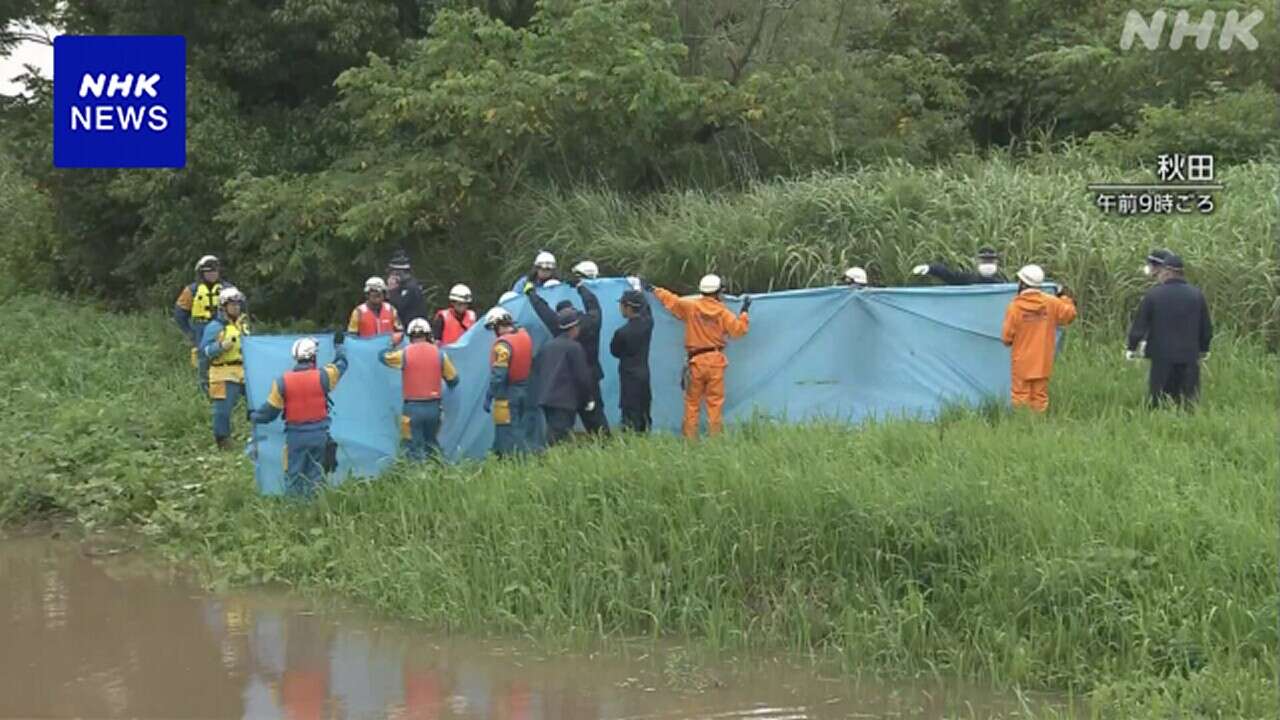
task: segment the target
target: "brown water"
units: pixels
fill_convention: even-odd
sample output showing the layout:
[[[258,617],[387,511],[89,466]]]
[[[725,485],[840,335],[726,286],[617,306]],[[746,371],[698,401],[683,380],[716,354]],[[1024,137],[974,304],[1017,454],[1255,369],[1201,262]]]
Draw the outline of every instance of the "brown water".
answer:
[[[354,718],[538,720],[700,718],[731,719],[1025,717],[1018,699],[939,683],[885,684],[849,679],[807,663],[759,659],[692,663],[679,648],[652,646],[596,655],[546,654],[529,644],[468,641],[429,635],[410,623],[388,622],[346,610],[317,611],[284,594],[260,593],[214,596],[202,591],[137,552],[102,558],[95,544],[38,538],[0,539],[0,718]]]

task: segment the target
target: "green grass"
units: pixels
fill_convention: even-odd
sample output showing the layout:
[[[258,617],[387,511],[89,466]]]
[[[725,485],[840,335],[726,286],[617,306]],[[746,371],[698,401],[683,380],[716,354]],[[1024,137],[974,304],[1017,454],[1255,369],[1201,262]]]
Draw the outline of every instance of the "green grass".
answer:
[[[1232,327],[1238,336],[1265,335],[1273,350],[1280,335],[1280,265],[1277,260],[1275,219],[1279,213],[1280,177],[1274,163],[1255,162],[1217,170],[1226,186],[1212,215],[1124,217],[1102,215],[1085,186],[1095,182],[1154,182],[1153,169],[1130,170],[1098,163],[1082,151],[1033,156],[1026,160],[962,157],[936,168],[921,168],[899,163],[842,174],[820,174],[804,179],[757,184],[745,192],[716,193],[697,190],[659,195],[640,202],[605,190],[552,191],[513,198],[505,210],[520,222],[500,246],[506,284],[525,269],[538,248],[552,248],[566,268],[581,258],[594,258],[607,272],[642,273],[654,281],[689,290],[708,269],[724,275],[734,293],[832,284],[840,271],[851,265],[865,265],[875,283],[908,284],[911,266],[936,260],[969,267],[975,250],[986,244],[1003,251],[1007,274],[1032,261],[1074,289],[1082,309],[1081,322],[1093,329],[1112,328],[1127,322],[1148,282],[1138,271],[1147,253],[1154,247],[1171,247],[1188,261],[1188,278],[1205,289],[1220,324]]]
[[[400,466],[380,482],[352,484],[306,505],[255,496],[249,462],[239,453],[217,455],[177,332],[158,316],[121,316],[42,297],[1,302],[0,447],[9,466],[0,493],[0,521],[20,522],[44,513],[67,513],[87,525],[136,526],[166,551],[207,571],[218,583],[277,582],[350,596],[380,609],[455,630],[581,637],[692,637],[709,647],[821,651],[844,658],[851,669],[969,676],[1008,685],[1086,692],[1097,716],[1276,717],[1277,613],[1276,387],[1273,358],[1256,342],[1220,337],[1205,373],[1204,402],[1194,415],[1143,408],[1144,367],[1123,363],[1115,338],[1071,337],[1053,382],[1049,417],[951,409],[936,423],[894,422],[860,428],[756,424],[693,446],[668,436],[559,449],[531,461],[459,465],[442,470]]]

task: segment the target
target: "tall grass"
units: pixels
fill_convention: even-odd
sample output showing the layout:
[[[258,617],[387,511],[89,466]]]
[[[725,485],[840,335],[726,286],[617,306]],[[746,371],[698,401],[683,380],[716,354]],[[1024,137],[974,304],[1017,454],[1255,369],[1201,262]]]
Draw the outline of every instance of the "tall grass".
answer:
[[[836,653],[851,665],[886,672],[934,672],[991,678],[1001,683],[1088,691],[1099,716],[1275,717],[1276,712],[1277,587],[1275,409],[1278,401],[1273,359],[1254,342],[1222,337],[1205,371],[1204,404],[1193,414],[1144,409],[1142,368],[1121,362],[1113,344],[1077,336],[1063,351],[1046,419],[998,411],[949,410],[935,423],[897,422],[862,427],[749,425],[695,446],[665,435],[558,449],[534,460],[439,467],[399,466],[379,482],[352,484],[306,505],[256,497],[250,467],[240,454],[213,454],[205,404],[197,398],[178,338],[159,317],[121,317],[44,298],[1,302],[0,447],[9,464],[0,492],[0,520],[21,521],[42,512],[67,512],[86,523],[134,526],[171,552],[232,583],[273,581],[341,593],[393,612],[457,630],[588,636],[672,635],[699,638],[711,646],[788,648]]]
[[[1280,286],[1275,236],[1280,176],[1273,163],[1252,163],[1218,170],[1225,185],[1212,215],[1121,217],[1104,215],[1095,206],[1086,185],[1094,182],[1153,181],[1153,174],[1099,165],[1080,153],[1059,153],[1023,160],[962,158],[938,168],[918,168],[898,163],[846,174],[820,174],[807,179],[760,184],[743,193],[721,194],[693,190],[636,201],[605,190],[542,192],[513,201],[523,222],[503,250],[509,276],[523,271],[536,249],[549,247],[568,263],[590,256],[610,272],[641,272],[656,281],[690,288],[706,270],[722,273],[736,292],[831,284],[841,269],[856,264],[867,267],[874,281],[890,285],[907,284],[911,266],[932,260],[970,266],[975,249],[988,244],[1003,251],[1009,269],[1034,261],[1075,290],[1082,307],[1082,324],[1113,329],[1127,321],[1148,283],[1138,271],[1147,253],[1154,247],[1170,247],[1188,262],[1190,280],[1204,287],[1217,317],[1241,336],[1264,334],[1273,348],[1277,339]]]

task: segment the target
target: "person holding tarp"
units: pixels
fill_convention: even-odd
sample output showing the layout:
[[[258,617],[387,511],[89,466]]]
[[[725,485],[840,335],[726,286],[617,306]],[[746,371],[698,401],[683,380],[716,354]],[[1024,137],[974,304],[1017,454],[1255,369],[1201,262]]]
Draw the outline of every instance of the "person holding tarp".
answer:
[[[335,333],[335,361],[321,368],[315,366],[319,345],[313,337],[301,338],[293,343],[290,351],[296,366],[273,382],[266,402],[251,414],[252,422],[260,424],[270,423],[283,413],[285,422],[285,454],[286,494],[311,497],[323,483],[323,473],[332,471],[334,459],[331,455],[332,441],[329,435],[330,419],[329,409],[330,395],[347,368],[343,332]]]
[[[442,383],[453,389],[458,383],[458,373],[449,358],[433,341],[433,334],[429,323],[423,318],[414,318],[406,329],[410,344],[402,350],[395,350],[393,346],[379,355],[381,362],[391,368],[402,370],[402,393],[403,401],[402,434],[405,441],[406,455],[415,460],[424,460],[440,452],[437,437],[441,421]]]
[[[722,283],[718,275],[708,274],[699,281],[700,297],[685,299],[661,287],[646,286],[672,315],[685,323],[685,344],[687,363],[682,384],[685,402],[682,432],[686,438],[697,437],[702,402],[706,403],[709,435],[721,433],[724,396],[724,374],[728,364],[724,351],[730,337],[742,337],[748,332],[751,297],[744,296],[741,313],[736,316],[725,307],[721,299]]]
[[[222,281],[218,257],[206,255],[198,260],[195,266],[196,281],[184,287],[175,301],[173,318],[191,344],[191,363],[197,370],[199,385],[203,393],[208,391],[208,361],[199,351],[204,335],[205,326],[212,320],[219,306],[219,297],[223,288],[232,286]]]
[[[839,285],[846,286],[856,290],[866,289],[869,285],[867,272],[864,268],[855,266],[847,269],[838,280]]]
[[[586,416],[596,409],[597,382],[582,345],[579,341],[582,328],[578,311],[571,306],[562,309],[557,313],[559,333],[539,350],[537,362],[537,403],[544,413],[547,425],[547,445],[552,446],[567,438],[572,431],[576,415],[580,413]]]
[[[1057,329],[1074,321],[1077,313],[1074,302],[1064,288],[1059,288],[1057,297],[1048,295],[1039,288],[1045,281],[1044,271],[1037,265],[1026,265],[1017,272],[1018,293],[1006,309],[1002,330],[1002,342],[1011,349],[1011,400],[1014,407],[1028,407],[1039,413],[1046,412],[1049,401],[1047,389],[1054,364]]]
[[[610,345],[610,352],[618,361],[618,374],[620,385],[620,405],[623,427],[635,432],[647,433],[652,423],[650,413],[652,399],[649,364],[649,351],[654,322],[649,304],[644,294],[634,288],[623,293],[620,303],[621,313],[627,322],[614,333]]]
[[[1145,357],[1150,359],[1149,385],[1150,403],[1154,407],[1172,399],[1183,407],[1198,399],[1200,380],[1200,361],[1208,359],[1212,337],[1212,324],[1206,299],[1200,289],[1186,282],[1183,261],[1179,256],[1170,254],[1164,258],[1156,273],[1158,283],[1144,295],[1129,331],[1125,358],[1131,360],[1143,356],[1138,346],[1145,345]]]
[[[531,269],[526,275],[522,275],[512,286],[512,291],[518,293],[527,293],[530,289],[544,287],[551,283],[558,285],[559,281],[555,279],[555,272],[557,265],[555,256],[551,253],[544,250],[537,253]]]
[[[510,313],[501,306],[491,309],[485,316],[484,327],[494,332],[495,338],[490,354],[490,378],[484,402],[484,411],[492,415],[495,428],[493,451],[499,458],[529,449],[528,422],[527,414],[532,410],[527,396],[529,379],[533,362],[533,340],[527,331],[517,327]]]
[[[383,279],[375,276],[367,279],[364,288],[366,301],[355,308],[349,316],[347,332],[362,338],[368,338],[383,334],[392,334],[393,344],[400,345],[403,327],[395,307],[386,301],[387,285]]]
[[[912,271],[913,276],[933,276],[948,285],[996,284],[1009,282],[1005,276],[999,272],[999,254],[993,249],[989,247],[982,247],[976,255],[976,274],[958,270],[953,270],[942,264],[923,264],[915,266]]]
[[[577,408],[585,429],[591,433],[609,434],[609,426],[604,411],[599,385],[604,376],[599,360],[599,345],[602,314],[600,303],[594,293],[583,283],[584,279],[598,278],[598,268],[594,262],[584,261],[573,267],[574,279],[572,283],[581,297],[586,311],[575,326],[577,341],[584,351],[593,380],[593,402],[589,410],[582,406]],[[558,314],[567,308],[573,308],[572,301],[562,300],[553,311],[545,300],[530,286],[526,286],[526,293],[532,307],[554,337],[565,331],[560,328],[560,318]]]
[[[247,318],[243,312],[244,296],[237,288],[229,287],[221,291],[218,299],[220,310],[219,315],[204,327],[204,333],[200,347],[201,356],[208,365],[208,394],[213,403],[212,414],[213,433],[217,447],[224,450],[230,448],[231,422],[231,413],[245,391],[245,380],[241,347],[241,336],[248,335]]]

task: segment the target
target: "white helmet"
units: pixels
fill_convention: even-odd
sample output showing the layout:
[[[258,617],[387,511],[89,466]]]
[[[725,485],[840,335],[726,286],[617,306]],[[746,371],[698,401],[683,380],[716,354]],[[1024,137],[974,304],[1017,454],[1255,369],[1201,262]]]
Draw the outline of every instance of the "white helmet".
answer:
[[[1017,273],[1017,278],[1027,285],[1032,286],[1039,286],[1045,281],[1045,274],[1043,270],[1040,266],[1034,264],[1030,264],[1021,268]]]
[[[518,298],[519,294],[513,291],[507,291],[502,295],[498,301],[500,305],[505,303],[510,300]]]
[[[700,280],[698,288],[701,293],[706,294],[714,294],[720,291],[722,287],[721,279],[718,275],[712,274],[707,274]]]
[[[843,276],[848,284],[859,285],[864,285],[868,284],[868,277],[865,269],[856,266],[850,268],[845,271]]]
[[[509,311],[502,307],[498,306],[490,309],[485,315],[483,324],[486,329],[492,329],[499,324],[514,324],[514,321]]]
[[[200,258],[195,265],[195,269],[197,273],[207,269],[217,269],[220,263],[217,257],[212,255],[205,255]]]
[[[450,289],[448,297],[451,302],[472,303],[472,294],[470,288],[463,284],[456,284]]]
[[[411,337],[418,335],[425,335],[429,337],[432,335],[432,330],[429,322],[423,318],[416,318],[409,322],[406,330],[406,334]]]
[[[300,362],[309,362],[315,360],[318,350],[318,342],[313,338],[309,337],[305,337],[294,342],[291,347],[291,354],[295,361]]]
[[[364,289],[365,293],[373,291],[381,292],[385,294],[387,290],[387,286],[385,281],[380,277],[374,276],[367,279],[364,285]]]
[[[556,267],[556,258],[550,252],[544,251],[540,251],[536,256],[534,262],[534,267],[554,270]]]
[[[572,273],[588,279],[596,279],[599,275],[599,270],[597,265],[593,261],[588,260],[577,263],[572,269]]]
[[[562,284],[558,279],[552,278],[543,283],[543,287],[548,288],[558,286]]]
[[[218,301],[220,306],[232,302],[236,302],[243,303],[245,299],[244,294],[234,287],[225,287],[220,291]]]

